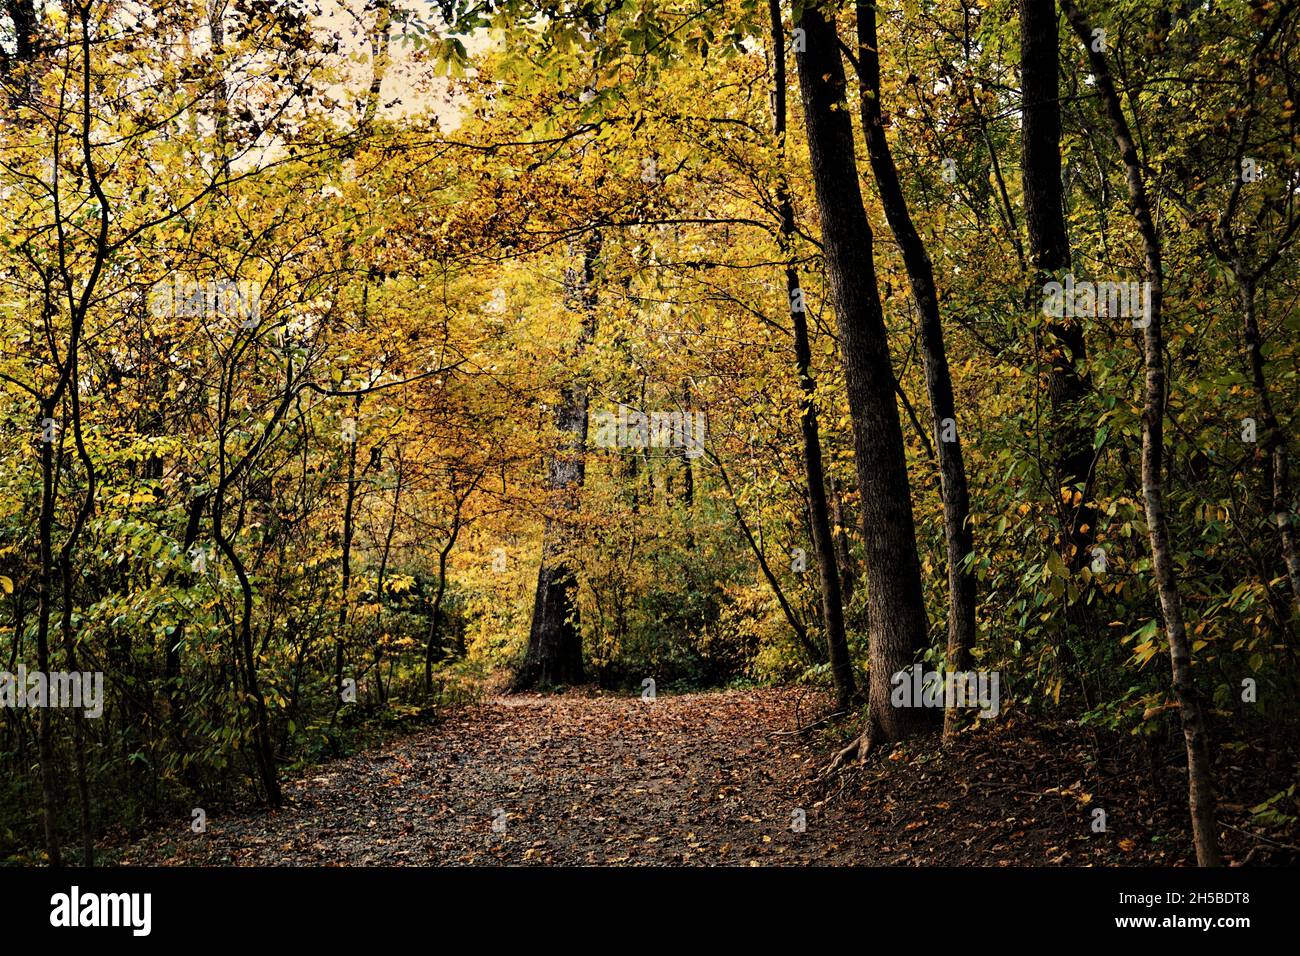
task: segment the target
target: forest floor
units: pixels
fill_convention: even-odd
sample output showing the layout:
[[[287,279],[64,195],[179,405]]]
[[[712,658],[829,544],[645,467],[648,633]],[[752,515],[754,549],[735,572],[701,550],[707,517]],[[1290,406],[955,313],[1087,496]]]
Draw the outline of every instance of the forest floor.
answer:
[[[283,809],[208,813],[207,833],[191,834],[188,818],[169,831],[153,833],[114,854],[117,863],[176,865],[488,865],[492,864],[649,865],[1179,865],[1188,862],[1183,771],[1175,765],[1157,766],[1123,738],[1102,738],[1076,725],[1042,727],[1005,713],[993,726],[976,728],[942,751],[932,737],[879,752],[865,765],[824,779],[821,773],[841,738],[810,728],[827,704],[803,689],[781,688],[658,696],[657,700],[573,691],[563,695],[494,697],[450,713],[439,723],[369,751],[322,764],[287,782]],[[1247,808],[1224,794],[1223,819],[1243,817]],[[1095,808],[1106,811],[1106,832],[1093,832]],[[1243,836],[1228,854],[1239,859],[1253,843]]]

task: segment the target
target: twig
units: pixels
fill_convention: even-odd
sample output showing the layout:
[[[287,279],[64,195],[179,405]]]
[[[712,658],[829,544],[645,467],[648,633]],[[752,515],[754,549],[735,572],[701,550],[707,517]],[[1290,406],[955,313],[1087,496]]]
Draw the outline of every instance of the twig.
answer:
[[[1255,832],[1224,823],[1220,823],[1221,826],[1282,848],[1290,850],[1294,852],[1300,852],[1300,847],[1275,840]]]

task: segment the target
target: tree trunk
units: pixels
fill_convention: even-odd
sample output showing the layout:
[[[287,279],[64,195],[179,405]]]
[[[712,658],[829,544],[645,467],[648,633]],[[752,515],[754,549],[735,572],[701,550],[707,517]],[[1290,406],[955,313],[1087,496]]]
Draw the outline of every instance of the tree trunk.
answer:
[[[740,508],[735,491],[725,467],[716,454],[710,453],[728,495],[737,524],[755,556],[756,562],[797,639],[812,663],[822,663],[824,659],[821,655],[817,646],[808,635],[807,628],[800,619],[791,605],[765,556],[762,546],[751,530]]]
[[[1037,272],[1029,284],[1029,301],[1051,272],[1067,268],[1072,260],[1065,225],[1060,144],[1061,116],[1059,97],[1059,44],[1058,21],[1054,0],[1020,0],[1020,37],[1022,104],[1021,171],[1031,260]],[[1081,326],[1075,319],[1065,317],[1044,322],[1048,353],[1049,441],[1055,474],[1050,476],[1058,493],[1055,504],[1063,526],[1058,549],[1070,570],[1081,568],[1095,539],[1096,510],[1090,506],[1094,432],[1085,426],[1081,405],[1090,388],[1078,370],[1086,359],[1086,344]]]
[[[1058,20],[1054,0],[1020,0],[1020,34],[1022,113],[1021,165],[1025,212],[1030,244],[1030,258],[1036,268],[1049,271],[1068,267],[1071,256],[1065,227],[1060,147],[1061,123],[1059,96],[1059,45]]]
[[[37,665],[40,672],[49,675],[49,634],[52,611],[53,567],[53,549],[52,542],[55,501],[54,462],[56,437],[45,433],[42,437],[40,452],[42,491],[38,528],[40,570],[39,575],[37,632]],[[53,739],[52,708],[41,707],[38,713],[38,750],[40,766],[42,801],[42,818],[48,864],[53,867],[61,866],[59,838],[55,817],[57,791],[53,761]],[[54,402],[43,402],[38,431],[45,432],[45,421],[53,419]]]
[[[186,699],[184,674],[182,669],[181,648],[185,640],[186,624],[185,619],[179,619],[171,635],[166,638],[164,665],[164,681],[167,687],[168,706],[167,725],[174,746],[181,757],[182,777],[191,788],[197,790],[200,784],[197,767],[193,761],[184,758],[190,753],[185,733],[185,719]],[[191,561],[189,570],[181,572],[181,587],[189,588],[194,586],[197,573],[194,567],[192,551],[197,543],[203,514],[209,501],[209,493],[204,492],[192,497],[187,507],[187,520],[181,548],[183,555]],[[171,583],[170,571],[164,583]]]
[[[867,728],[859,752],[864,754],[874,742],[900,740],[929,726],[924,709],[891,706],[891,677],[913,664],[928,638],[904,444],[894,390],[894,378],[872,256],[872,236],[859,188],[844,74],[834,23],[816,9],[805,9],[800,20],[807,48],[797,54],[811,165],[819,209],[826,267],[840,334],[861,499],[869,604],[870,681]]]
[[[355,528],[355,507],[358,484],[356,473],[357,453],[360,439],[355,430],[362,406],[362,395],[354,398],[353,413],[353,427],[349,441],[341,548],[340,606],[338,612],[335,640],[334,686],[335,696],[331,721],[332,727],[342,703],[345,657],[345,641],[349,617],[350,601],[349,596],[352,574],[351,554]]]
[[[902,254],[920,319],[920,339],[939,461],[947,557],[949,600],[946,664],[948,671],[966,672],[976,635],[976,583],[974,573],[965,566],[973,547],[968,486],[956,416],[954,399],[931,260],[913,224],[889,145],[883,123],[875,0],[857,0],[857,18],[861,89],[861,117],[870,160],[888,223]],[[954,708],[945,712],[944,737],[951,737],[959,727],[960,713]]]
[[[75,708],[72,715],[74,764],[74,774],[78,797],[79,819],[82,842],[82,854],[81,865],[85,867],[94,866],[94,836],[91,798],[87,776],[84,714]],[[71,600],[73,576],[70,558],[60,563],[64,590],[64,603],[62,623],[67,664],[70,673],[77,674],[80,670],[76,654],[72,623],[73,611]]]
[[[811,350],[802,291],[794,257],[795,218],[785,170],[786,105],[785,44],[779,0],[769,0],[773,70],[773,125],[781,163],[776,187],[780,220],[782,253],[786,261],[785,275],[801,394],[800,415],[812,542],[820,580],[822,615],[838,710],[847,711],[853,707],[857,692],[847,639],[842,597],[831,526],[817,414]]]
[[[515,691],[583,682],[582,640],[577,621],[576,595],[577,581],[566,550],[572,527],[568,519],[578,507],[578,494],[585,479],[588,397],[586,386],[576,374],[564,387],[553,420],[562,437],[560,446],[548,460],[546,488],[552,494],[559,512],[546,518],[532,621],[526,655],[513,684]],[[598,233],[587,239],[581,271],[569,268],[565,275],[566,296],[571,306],[581,309],[585,314],[576,352],[580,355],[595,333],[595,263],[601,246]]]
[[[1149,312],[1145,317],[1144,340],[1145,383],[1143,412],[1142,483],[1154,572],[1170,651],[1173,689],[1179,708],[1188,759],[1189,801],[1193,837],[1198,865],[1215,866],[1222,864],[1215,822],[1215,798],[1211,776],[1208,740],[1202,710],[1191,671],[1191,655],[1183,620],[1162,486],[1163,452],[1163,415],[1167,394],[1163,357],[1164,347],[1161,323],[1163,268],[1160,248],[1136,148],[1103,53],[1094,48],[1091,26],[1073,0],[1061,0],[1061,7],[1088,54],[1093,75],[1125,167],[1131,208],[1143,240],[1145,276],[1150,288]]]
[[[282,796],[271,733],[269,714],[264,695],[261,690],[252,638],[253,590],[246,569],[231,540],[227,538],[223,522],[226,492],[231,476],[225,474],[213,493],[212,520],[214,538],[223,555],[230,563],[238,581],[242,598],[240,615],[233,628],[235,641],[233,652],[246,694],[253,704],[254,762],[268,804],[273,807],[282,806]],[[218,453],[224,455],[224,446]]]
[[[680,499],[686,510],[684,544],[687,551],[693,551],[696,546],[694,531],[695,476],[691,456],[687,453],[688,449],[684,446],[675,452],[682,469],[682,489]],[[687,379],[682,382],[682,411],[689,414],[692,410],[691,380]]]
[[[424,667],[424,685],[426,694],[432,694],[432,673],[434,654],[439,642],[443,602],[445,597],[447,581],[447,566],[449,555],[455,544],[460,530],[460,501],[457,505],[457,514],[445,545],[438,551],[438,583],[431,611],[431,622],[426,645]]]
[[[1292,606],[1300,612],[1300,556],[1297,552],[1292,516],[1294,509],[1290,485],[1287,443],[1274,409],[1264,372],[1264,362],[1256,312],[1256,289],[1253,281],[1238,270],[1239,292],[1242,305],[1243,335],[1247,348],[1250,371],[1259,404],[1264,434],[1264,442],[1274,524],[1277,528],[1292,595]]]
[[[404,462],[399,449],[396,459],[394,478],[394,495],[392,509],[386,533],[377,575],[376,598],[377,606],[374,640],[372,646],[372,653],[376,676],[376,683],[379,705],[383,706],[387,699],[382,677],[383,648],[380,641],[383,618],[386,606],[385,591],[386,576],[400,507],[404,467]]]
[[[7,14],[11,23],[13,50],[12,54],[0,48],[0,80],[9,87],[8,102],[12,114],[16,116],[21,105],[35,102],[39,81],[37,55],[41,50],[38,17],[35,0],[1,0],[0,12]]]
[[[75,594],[73,560],[78,541],[94,509],[96,493],[96,471],[84,441],[79,392],[80,387],[77,381],[79,358],[77,351],[66,356],[72,373],[68,391],[71,423],[75,449],[85,474],[85,491],[58,558],[63,594],[61,633],[69,671],[74,674],[80,671],[77,659],[74,626],[74,608]],[[94,866],[94,838],[91,799],[86,770],[84,714],[79,710],[73,710],[74,771],[77,790],[82,844],[82,867]]]
[[[847,607],[851,602],[856,589],[856,575],[848,538],[848,520],[845,514],[840,484],[832,472],[829,477],[834,533],[834,540],[841,585],[842,602]]]

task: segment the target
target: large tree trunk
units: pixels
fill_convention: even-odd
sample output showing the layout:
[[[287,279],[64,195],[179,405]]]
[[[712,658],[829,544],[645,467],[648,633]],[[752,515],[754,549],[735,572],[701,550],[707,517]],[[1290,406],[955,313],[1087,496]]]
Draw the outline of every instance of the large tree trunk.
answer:
[[[1061,119],[1059,96],[1059,34],[1055,0],[1020,0],[1020,37],[1022,104],[1021,171],[1031,259],[1037,273],[1030,281],[1031,296],[1046,280],[1046,274],[1069,267],[1071,259],[1065,224],[1060,145]],[[1048,354],[1049,440],[1062,531],[1059,548],[1066,565],[1075,571],[1082,567],[1095,537],[1096,510],[1090,506],[1093,451],[1093,431],[1085,426],[1080,406],[1090,387],[1078,370],[1086,359],[1086,345],[1081,325],[1071,317],[1050,320],[1043,326]]]
[[[924,709],[892,707],[891,677],[913,664],[928,638],[905,452],[894,391],[894,378],[872,256],[872,236],[859,189],[844,73],[834,24],[817,9],[805,9],[800,21],[807,48],[797,54],[812,172],[818,201],[826,267],[840,334],[861,499],[869,603],[870,681],[867,728],[858,753],[865,755],[872,743],[902,739],[929,726]]]
[[[857,0],[857,21],[861,86],[860,109],[868,153],[887,220],[903,257],[920,318],[920,340],[939,462],[947,555],[949,602],[946,665],[949,671],[967,671],[976,635],[976,583],[974,573],[964,565],[973,549],[968,486],[959,431],[956,427],[956,411],[931,260],[911,218],[885,132],[882,111],[875,1]],[[945,713],[944,732],[948,738],[958,729],[961,714],[954,708]]]
[[[795,218],[785,170],[786,104],[785,42],[779,0],[769,0],[773,77],[773,126],[781,161],[777,187],[782,253],[786,261],[785,276],[801,395],[800,414],[812,541],[820,581],[823,623],[838,709],[845,712],[852,708],[857,692],[847,639],[840,580],[834,548],[817,414],[811,350],[803,295],[794,257]]]
[[[579,683],[584,679],[581,635],[578,627],[576,601],[577,581],[567,554],[571,523],[568,519],[578,506],[578,495],[585,478],[588,396],[585,384],[576,376],[561,390],[561,399],[554,413],[554,423],[561,436],[560,446],[547,462],[546,489],[551,493],[557,511],[546,519],[533,615],[526,656],[514,680],[515,690]],[[598,233],[587,239],[581,270],[569,269],[565,275],[566,297],[571,305],[585,312],[577,350],[579,355],[595,333],[595,298],[593,286],[595,263],[601,245]]]
[[[34,102],[39,76],[36,63],[37,55],[41,48],[38,17],[35,0],[0,0],[0,13],[8,15],[12,32],[13,54],[0,47],[0,79],[8,88],[8,100],[11,110],[16,114],[18,107],[27,102]]]
[[[1103,53],[1094,48],[1091,26],[1073,0],[1061,0],[1061,7],[1088,54],[1092,73],[1124,165],[1131,207],[1143,241],[1145,276],[1150,292],[1144,335],[1145,384],[1143,413],[1142,484],[1154,572],[1170,651],[1173,689],[1179,707],[1188,760],[1189,800],[1193,837],[1198,865],[1215,866],[1222,862],[1215,822],[1215,798],[1211,776],[1208,740],[1201,706],[1191,671],[1191,655],[1182,615],[1163,493],[1163,417],[1167,389],[1163,359],[1162,316],[1163,268],[1160,248],[1136,148]]]
[[[1060,147],[1061,119],[1059,96],[1059,45],[1058,20],[1054,0],[1020,0],[1020,39],[1022,107],[1021,165],[1025,212],[1030,244],[1031,261],[1037,269],[1054,270],[1067,267],[1071,260],[1065,224]]]
[[[542,561],[539,573],[527,654],[513,686],[517,690],[580,683],[584,678],[580,633],[578,629],[574,601],[577,585],[576,578],[568,562],[553,545],[559,526],[548,519],[546,525]]]

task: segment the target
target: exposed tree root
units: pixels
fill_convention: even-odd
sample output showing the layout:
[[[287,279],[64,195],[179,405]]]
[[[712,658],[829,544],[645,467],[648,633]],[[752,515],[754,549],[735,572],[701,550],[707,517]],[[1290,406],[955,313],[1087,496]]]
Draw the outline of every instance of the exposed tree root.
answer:
[[[859,765],[865,763],[875,745],[870,729],[862,734],[847,746],[840,750],[822,773],[822,777],[827,777],[851,762],[855,762]]]

